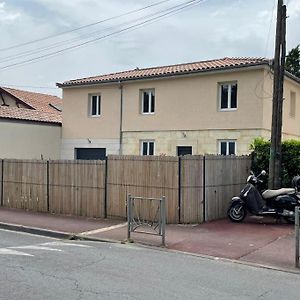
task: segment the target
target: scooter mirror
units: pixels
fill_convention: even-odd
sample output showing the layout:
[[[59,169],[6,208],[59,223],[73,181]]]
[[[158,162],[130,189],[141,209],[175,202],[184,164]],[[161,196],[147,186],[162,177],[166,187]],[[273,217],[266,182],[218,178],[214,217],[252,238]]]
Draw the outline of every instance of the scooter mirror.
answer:
[[[268,173],[264,170],[262,170],[261,173],[262,176],[264,176]]]

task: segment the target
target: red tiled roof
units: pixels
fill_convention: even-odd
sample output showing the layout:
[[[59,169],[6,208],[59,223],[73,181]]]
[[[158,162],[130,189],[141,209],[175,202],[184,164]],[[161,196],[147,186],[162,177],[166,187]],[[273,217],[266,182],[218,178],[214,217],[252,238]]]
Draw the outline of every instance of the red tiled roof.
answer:
[[[269,60],[262,58],[234,58],[224,57],[226,58],[211,60],[203,61],[191,63],[181,64],[166,66],[156,67],[141,69],[136,69],[115,73],[102,75],[91,77],[72,80],[61,83],[57,83],[57,86],[62,87],[77,85],[94,84],[99,83],[112,82],[116,82],[124,80],[131,80],[147,78],[172,76],[177,75],[193,73],[216,70],[225,69],[229,69],[252,66],[259,65],[264,65],[269,63]]]
[[[14,119],[21,120],[34,121],[52,123],[56,123],[60,124],[62,123],[62,119],[61,114],[46,112],[23,108],[13,107],[0,106],[0,118]]]
[[[55,107],[62,108],[62,99],[56,96],[39,93],[32,92],[9,88],[1,87],[0,92],[3,91],[19,100],[30,108],[22,108],[14,107],[0,106],[0,118],[16,119],[42,122],[55,123],[62,124],[62,112],[54,108]]]

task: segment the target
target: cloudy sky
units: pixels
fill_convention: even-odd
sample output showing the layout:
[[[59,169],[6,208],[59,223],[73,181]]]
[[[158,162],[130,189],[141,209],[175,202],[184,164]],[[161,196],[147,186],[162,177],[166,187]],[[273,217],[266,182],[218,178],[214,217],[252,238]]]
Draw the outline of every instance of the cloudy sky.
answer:
[[[0,0],[0,86],[14,86],[24,89],[60,95],[60,90],[55,88],[56,82],[130,69],[137,67],[146,67],[204,60],[230,56],[273,57],[276,11],[277,0],[199,0],[195,1],[181,0],[6,0]],[[284,0],[288,10],[287,29],[287,51],[300,43],[300,0]],[[59,34],[90,24],[99,22],[94,26],[90,26],[64,34]],[[147,9],[136,11],[148,6],[152,6]],[[103,23],[98,21],[109,19]],[[122,17],[116,17],[125,13]]]

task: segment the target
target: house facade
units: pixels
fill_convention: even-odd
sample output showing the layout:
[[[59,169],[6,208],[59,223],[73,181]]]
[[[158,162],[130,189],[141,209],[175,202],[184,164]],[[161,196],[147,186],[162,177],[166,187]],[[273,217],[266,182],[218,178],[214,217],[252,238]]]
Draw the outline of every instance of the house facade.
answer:
[[[61,156],[66,159],[97,157],[101,158],[108,154],[141,155],[221,154],[248,154],[250,145],[256,137],[270,138],[272,109],[272,73],[269,60],[256,58],[225,58],[217,60],[205,61],[194,63],[143,69],[138,69],[117,73],[67,81],[57,85],[63,89],[63,99],[64,103]],[[284,83],[283,138],[300,139],[300,80],[287,72]]]
[[[62,117],[61,112],[62,104],[62,100],[55,96],[2,87],[0,87],[0,159],[60,159],[61,129]]]

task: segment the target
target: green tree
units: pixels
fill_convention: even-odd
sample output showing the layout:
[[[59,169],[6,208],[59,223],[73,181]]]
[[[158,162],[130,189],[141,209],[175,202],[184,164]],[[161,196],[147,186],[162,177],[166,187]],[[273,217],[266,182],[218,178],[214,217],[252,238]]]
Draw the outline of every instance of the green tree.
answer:
[[[286,58],[286,70],[299,78],[300,78],[300,51],[299,47],[300,45],[299,45],[294,48],[290,50]]]

